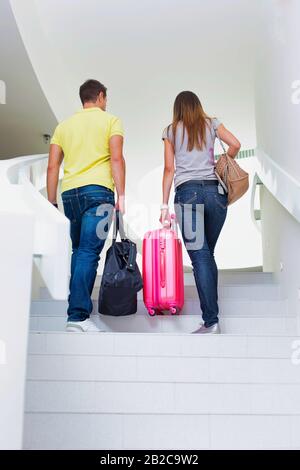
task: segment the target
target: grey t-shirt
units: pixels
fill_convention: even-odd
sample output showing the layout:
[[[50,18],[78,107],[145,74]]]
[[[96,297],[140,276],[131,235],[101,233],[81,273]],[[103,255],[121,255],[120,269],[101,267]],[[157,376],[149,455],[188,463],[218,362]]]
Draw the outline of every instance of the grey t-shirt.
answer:
[[[174,143],[172,126],[167,127],[163,132],[162,139],[167,139],[173,144],[175,152],[175,175],[174,182],[175,188],[186,181],[201,179],[217,179],[214,172],[215,165],[214,150],[214,146],[216,135],[215,129],[217,129],[221,123],[217,118],[213,118],[212,122],[208,121],[206,131],[206,146],[201,150],[195,148],[191,151],[188,150],[188,136],[186,131],[184,134],[184,138],[182,142],[183,128],[182,123],[179,123],[176,130],[176,139]]]

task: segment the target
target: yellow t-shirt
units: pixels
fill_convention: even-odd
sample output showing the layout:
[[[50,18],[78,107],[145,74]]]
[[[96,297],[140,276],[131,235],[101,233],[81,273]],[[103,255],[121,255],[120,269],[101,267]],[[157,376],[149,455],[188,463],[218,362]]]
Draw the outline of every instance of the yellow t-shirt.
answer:
[[[72,116],[58,125],[51,140],[51,143],[58,145],[62,148],[64,155],[64,174],[61,191],[65,191],[71,189],[91,184],[102,185],[114,191],[114,184],[111,171],[109,143],[110,138],[114,135],[124,135],[122,123],[118,118],[96,107],[80,110]]]

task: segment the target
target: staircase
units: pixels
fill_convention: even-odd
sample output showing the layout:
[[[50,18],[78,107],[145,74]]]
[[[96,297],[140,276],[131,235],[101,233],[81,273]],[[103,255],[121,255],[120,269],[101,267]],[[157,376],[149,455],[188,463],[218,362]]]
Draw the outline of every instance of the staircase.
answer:
[[[280,449],[300,448],[300,365],[292,365],[293,341],[299,339],[296,316],[289,312],[287,299],[282,298],[279,285],[275,283],[272,273],[244,271],[219,271],[219,302],[222,334],[214,336],[199,336],[188,334],[199,325],[200,307],[192,275],[185,274],[185,305],[182,315],[149,317],[139,295],[137,315],[122,318],[98,317],[96,313],[97,285],[92,296],[95,300],[94,319],[106,333],[64,333],[66,302],[52,300],[45,288],[41,289],[39,300],[32,302],[27,377],[24,449]]]

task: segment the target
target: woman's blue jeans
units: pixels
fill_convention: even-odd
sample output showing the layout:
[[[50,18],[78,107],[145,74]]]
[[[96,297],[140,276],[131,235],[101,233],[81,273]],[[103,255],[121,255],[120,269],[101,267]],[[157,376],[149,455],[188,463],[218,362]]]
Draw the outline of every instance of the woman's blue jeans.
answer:
[[[72,244],[71,272],[69,301],[68,312],[68,321],[83,321],[89,317],[93,309],[91,298],[101,252],[104,246],[111,223],[114,205],[114,192],[104,186],[96,185],[88,185],[65,191],[62,194],[65,215],[70,221],[70,232]]]
[[[206,328],[218,323],[218,271],[214,255],[214,251],[217,240],[226,218],[227,212],[227,204],[228,198],[226,193],[221,194],[222,190],[218,184],[205,185],[201,180],[197,181],[190,181],[178,187],[176,191],[174,203],[178,222],[182,233],[184,242],[191,260],[197,289],[200,300],[203,320]]]

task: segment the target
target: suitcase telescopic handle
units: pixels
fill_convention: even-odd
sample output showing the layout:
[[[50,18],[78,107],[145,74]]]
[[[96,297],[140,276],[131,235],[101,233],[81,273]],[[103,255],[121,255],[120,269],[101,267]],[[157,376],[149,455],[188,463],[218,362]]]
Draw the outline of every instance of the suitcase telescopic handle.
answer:
[[[178,232],[177,219],[175,214],[171,214],[171,228],[176,234],[178,238]]]
[[[166,287],[165,286],[165,274],[166,266],[165,257],[166,239],[163,237],[161,237],[160,240],[160,283],[162,288]]]

